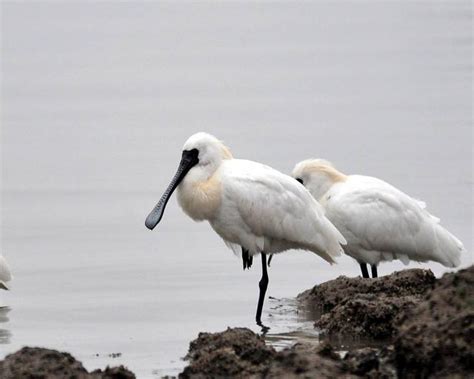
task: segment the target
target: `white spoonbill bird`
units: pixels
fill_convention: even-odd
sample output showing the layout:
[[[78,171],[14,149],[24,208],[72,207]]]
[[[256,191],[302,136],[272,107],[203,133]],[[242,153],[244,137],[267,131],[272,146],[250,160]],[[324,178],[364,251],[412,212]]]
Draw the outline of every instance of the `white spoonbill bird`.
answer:
[[[372,277],[377,277],[377,266],[379,262],[397,259],[408,265],[409,260],[420,261],[436,261],[448,267],[454,267],[460,265],[460,255],[464,250],[463,244],[454,236],[439,224],[439,219],[430,214],[426,209],[426,204],[409,196],[391,185],[377,178],[359,175],[346,175],[337,170],[330,162],[320,159],[310,159],[297,163],[291,175],[306,187],[325,209],[326,215],[348,241],[344,249],[345,253],[359,262],[363,277],[368,278],[369,276],[366,264],[371,264]]]
[[[174,190],[178,187],[178,201],[184,212],[195,221],[207,220],[215,231],[237,255],[241,248],[244,269],[250,267],[253,255],[260,254],[262,263],[262,277],[259,283],[259,297],[256,316],[257,324],[261,325],[261,314],[268,281],[266,254],[274,254],[290,249],[302,249],[312,251],[330,263],[343,251],[340,244],[345,243],[344,238],[325,216],[321,207],[306,189],[290,177],[265,165],[246,160],[234,159],[226,146],[212,135],[200,132],[191,136],[184,145],[180,164],[176,173],[160,200],[148,216],[145,223],[149,229],[153,229],[161,220],[166,205]]]
[[[8,290],[9,289],[7,284],[12,278],[11,272],[9,267],[5,259],[1,254],[0,256],[0,289]]]

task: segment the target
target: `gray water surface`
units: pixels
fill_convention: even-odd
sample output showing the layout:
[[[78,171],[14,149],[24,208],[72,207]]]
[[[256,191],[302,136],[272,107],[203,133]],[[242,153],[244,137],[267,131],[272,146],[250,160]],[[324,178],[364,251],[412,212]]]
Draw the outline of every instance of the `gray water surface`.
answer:
[[[258,257],[250,271],[243,272],[241,263],[206,223],[192,223],[172,199],[161,224],[151,233],[143,222],[173,175],[186,137],[201,130],[213,133],[228,144],[235,156],[263,162],[288,174],[297,161],[314,156],[331,160],[344,172],[378,176],[427,203],[430,211],[467,246],[462,266],[472,265],[472,17],[470,2],[374,2],[222,3],[2,2],[2,230],[1,249],[15,274],[11,292],[0,294],[8,309],[0,310],[0,358],[27,344],[70,351],[90,369],[123,363],[144,379],[180,372],[189,341],[201,331],[220,331],[229,326],[246,326],[259,331],[253,323],[260,273]],[[271,328],[268,341],[280,348],[299,338],[316,338],[310,323],[294,312],[294,297],[303,290],[342,274],[359,276],[359,268],[349,257],[332,267],[314,254],[292,251],[274,258],[269,272],[270,284],[263,319]],[[385,263],[378,268],[381,275],[406,267],[399,263]],[[446,271],[440,264],[413,264],[409,266],[431,268],[438,276]]]

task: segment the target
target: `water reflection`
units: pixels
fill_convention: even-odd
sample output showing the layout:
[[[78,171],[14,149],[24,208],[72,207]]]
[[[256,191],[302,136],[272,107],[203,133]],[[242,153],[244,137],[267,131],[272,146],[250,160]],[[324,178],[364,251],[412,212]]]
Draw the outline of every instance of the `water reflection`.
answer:
[[[271,320],[271,329],[265,335],[266,342],[278,350],[289,347],[298,342],[317,342],[319,338],[318,334],[314,327],[314,323],[305,310],[298,306],[298,301],[294,298],[281,298],[269,297],[269,306],[268,319]]]
[[[12,335],[10,331],[8,329],[0,328],[0,344],[9,344]],[[6,323],[9,321],[8,314],[12,308],[4,306],[0,308],[0,323]]]

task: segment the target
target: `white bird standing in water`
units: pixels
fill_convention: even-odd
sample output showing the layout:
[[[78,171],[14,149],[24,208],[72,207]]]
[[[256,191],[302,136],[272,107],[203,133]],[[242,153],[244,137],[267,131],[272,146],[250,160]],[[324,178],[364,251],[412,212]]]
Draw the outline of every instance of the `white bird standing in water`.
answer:
[[[5,259],[1,254],[0,257],[0,289],[8,290],[8,282],[11,281],[12,277],[10,269]]]
[[[346,175],[338,171],[330,162],[319,159],[310,159],[298,163],[293,170],[292,176],[306,187],[324,208],[329,219],[346,238],[347,244],[344,248],[345,253],[359,262],[364,277],[369,278],[366,263],[371,265],[372,277],[377,277],[377,266],[379,262],[397,259],[408,265],[409,260],[420,261],[436,261],[448,267],[454,267],[460,265],[460,254],[465,251],[462,243],[439,224],[439,219],[431,215],[426,209],[426,204],[411,197],[384,181],[373,177],[357,175]]]
[[[343,252],[340,244],[345,244],[345,239],[324,215],[322,208],[313,198],[309,192],[290,177],[262,164],[246,160],[234,159],[226,146],[214,137],[205,133],[197,133],[190,137],[184,145],[181,160],[176,174],[158,203],[148,216],[145,223],[149,229],[153,229],[161,219],[166,205],[173,191],[178,187],[178,201],[184,212],[195,221],[207,220],[215,231],[236,254],[242,250],[244,269],[250,267],[254,255],[261,254],[262,268],[262,277],[259,283],[259,297],[256,316],[257,324],[261,325],[261,314],[268,281],[266,254],[274,254],[290,249],[300,249],[312,251],[330,263]]]

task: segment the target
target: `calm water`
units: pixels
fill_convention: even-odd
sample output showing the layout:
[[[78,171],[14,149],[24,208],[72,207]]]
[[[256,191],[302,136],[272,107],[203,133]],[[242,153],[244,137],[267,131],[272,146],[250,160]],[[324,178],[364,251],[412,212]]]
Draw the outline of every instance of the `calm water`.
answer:
[[[0,312],[0,358],[24,345],[39,345],[72,352],[88,369],[123,363],[144,379],[179,372],[189,342],[200,331],[218,331],[230,326],[246,326],[258,331],[253,324],[260,270],[258,259],[251,271],[242,272],[241,263],[205,223],[193,223],[172,200],[162,223],[153,233],[144,228],[144,221],[177,167],[182,144],[189,135],[202,129],[215,134],[229,145],[236,156],[264,162],[288,173],[297,161],[313,156],[331,159],[343,172],[377,175],[427,202],[431,211],[472,250],[472,44],[470,3],[307,3],[303,4],[119,3],[50,3],[2,3],[2,250],[15,274],[12,291],[0,294],[9,308]],[[276,298],[266,302],[264,318],[271,328],[270,342],[281,348],[296,336],[314,337],[311,326],[294,313],[293,298],[304,289],[342,274],[359,275],[359,269],[348,257],[332,268],[313,254],[291,252],[274,258],[270,272],[269,295]],[[404,267],[396,262],[381,265],[381,275]],[[409,267],[429,267],[439,276],[445,271],[439,264],[413,265]],[[473,263],[471,253],[463,257],[463,266]]]

